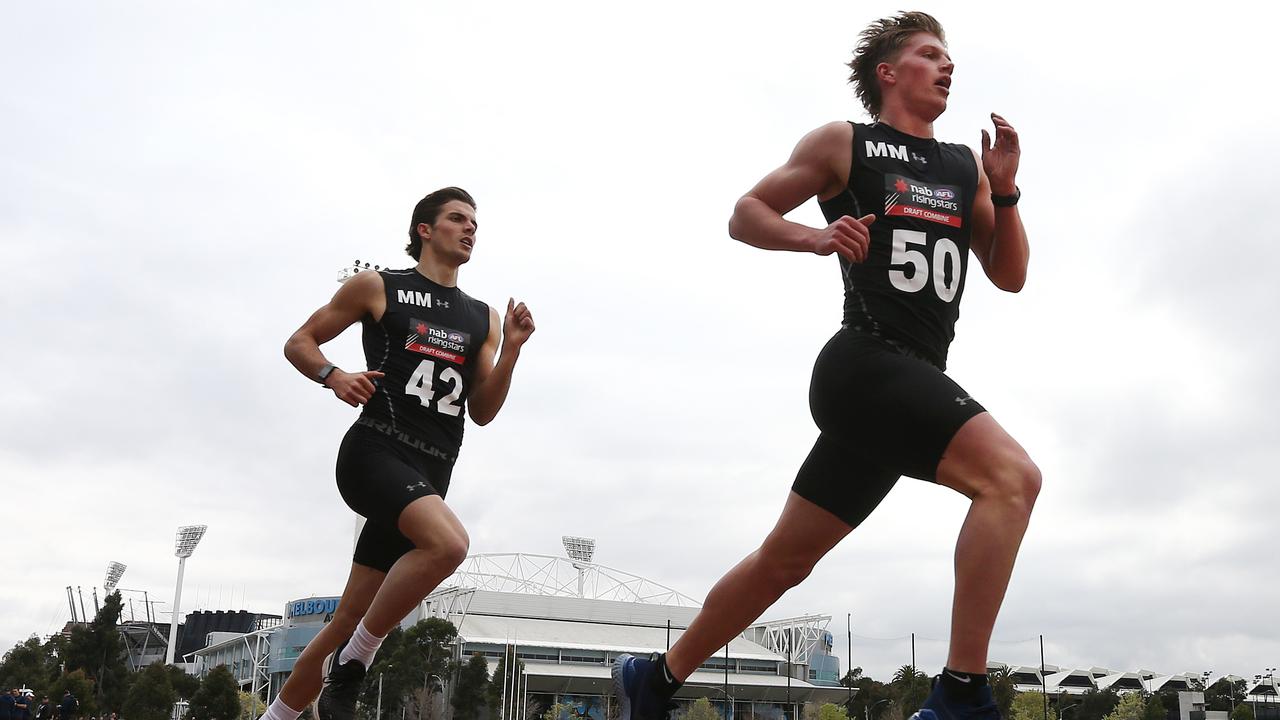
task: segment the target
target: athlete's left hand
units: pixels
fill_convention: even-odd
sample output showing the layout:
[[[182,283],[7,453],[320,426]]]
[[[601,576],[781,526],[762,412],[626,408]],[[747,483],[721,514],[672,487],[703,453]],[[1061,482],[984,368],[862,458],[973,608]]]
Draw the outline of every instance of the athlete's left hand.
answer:
[[[504,343],[517,348],[523,345],[534,331],[535,327],[531,313],[523,302],[516,304],[513,298],[510,297],[503,326]]]
[[[992,112],[991,116],[996,132],[994,147],[987,129],[982,130],[982,159],[984,170],[990,182],[992,193],[998,195],[1013,195],[1016,191],[1015,178],[1019,162],[1020,150],[1017,132],[1002,116]]]

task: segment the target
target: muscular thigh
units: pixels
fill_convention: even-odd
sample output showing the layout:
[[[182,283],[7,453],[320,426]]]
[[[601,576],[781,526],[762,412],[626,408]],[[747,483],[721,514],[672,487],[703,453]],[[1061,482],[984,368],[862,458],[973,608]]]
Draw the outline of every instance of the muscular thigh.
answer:
[[[816,363],[811,384],[810,401],[813,417],[824,435],[885,471],[935,482],[939,463],[956,433],[971,419],[986,410],[955,382],[936,367],[875,337],[846,330],[836,334],[823,350]]]
[[[952,438],[938,467],[937,481],[970,497],[995,489],[1000,483],[1014,482],[1027,475],[1039,475],[1025,449],[989,414],[984,412],[968,421]]]
[[[419,499],[433,496],[443,498],[450,481],[451,467],[437,460],[417,455],[410,449],[397,446],[395,439],[386,437],[375,431],[356,424],[346,435],[339,450],[336,466],[337,485],[346,505],[367,520],[357,541],[353,562],[386,573],[398,558],[415,547],[414,542],[401,531],[399,523],[402,514]]]

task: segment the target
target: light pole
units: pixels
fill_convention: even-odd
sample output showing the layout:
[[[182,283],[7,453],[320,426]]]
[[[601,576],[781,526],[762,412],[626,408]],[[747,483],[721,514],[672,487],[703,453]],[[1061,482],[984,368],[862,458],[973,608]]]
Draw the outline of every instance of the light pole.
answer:
[[[1277,670],[1277,668],[1265,668],[1264,670],[1265,674],[1261,677],[1269,682],[1268,683],[1271,687],[1271,696],[1277,696],[1277,691],[1274,679],[1274,674]],[[1266,702],[1270,703],[1270,699]]]
[[[725,696],[727,708],[732,708],[736,703],[736,699],[720,687],[711,686],[707,686],[709,690],[717,692]],[[725,717],[727,720],[730,711],[726,709]]]
[[[384,673],[379,673],[378,680],[378,692],[375,716],[375,720],[382,720],[381,710],[382,706],[383,677]]]
[[[871,711],[877,706],[883,703],[891,702],[888,698],[877,701],[869,706],[864,706],[864,716],[865,720],[871,720]]]
[[[584,597],[584,574],[591,562],[595,548],[595,540],[590,538],[571,536],[562,536],[562,543],[567,555],[571,558],[573,567],[578,570],[578,597]]]
[[[180,526],[177,531],[175,555],[179,558],[179,562],[174,602],[171,615],[171,624],[166,655],[166,665],[173,665],[176,647],[176,636],[178,620],[180,616],[180,603],[185,561],[191,555],[207,529],[206,525]]]
[[[111,561],[108,566],[104,583],[104,591],[109,596],[116,588],[127,566],[122,563]]]
[[[1204,708],[1207,713],[1209,707],[1208,696],[1209,684],[1209,680],[1213,672],[1212,670],[1206,670],[1201,673],[1202,681],[1202,685],[1204,696]]]

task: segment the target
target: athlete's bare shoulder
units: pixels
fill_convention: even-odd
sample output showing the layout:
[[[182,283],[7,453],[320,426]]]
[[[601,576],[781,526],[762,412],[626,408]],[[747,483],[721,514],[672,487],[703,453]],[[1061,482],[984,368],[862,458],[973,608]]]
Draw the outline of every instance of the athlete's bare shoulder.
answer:
[[[823,125],[810,132],[800,141],[792,155],[791,164],[808,167],[822,178],[821,188],[817,195],[823,201],[843,191],[847,185],[852,161],[853,125],[845,121],[834,121]]]
[[[380,319],[386,307],[384,279],[377,270],[366,270],[357,273],[343,282],[331,303],[341,307],[349,313],[356,313],[360,316],[369,315],[376,320]]]
[[[344,281],[340,290],[346,290],[354,296],[370,296],[374,294],[384,292],[385,288],[384,281],[379,271],[373,270],[363,270]]]
[[[828,155],[841,147],[845,148],[847,155],[853,139],[853,127],[851,123],[844,121],[831,121],[809,132],[800,142],[797,148]]]

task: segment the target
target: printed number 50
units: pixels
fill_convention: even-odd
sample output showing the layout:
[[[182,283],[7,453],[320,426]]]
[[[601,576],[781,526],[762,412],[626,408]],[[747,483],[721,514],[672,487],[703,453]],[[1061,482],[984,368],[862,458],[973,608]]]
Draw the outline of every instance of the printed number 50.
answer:
[[[405,388],[407,394],[417,396],[424,407],[429,407],[434,397],[433,382],[435,367],[433,361],[423,360],[411,375]],[[436,410],[441,413],[457,417],[463,408],[457,404],[462,391],[462,376],[452,367],[445,367],[440,374],[440,381],[453,384],[450,393],[436,402]]]
[[[919,250],[908,249],[908,245],[925,245],[928,237],[922,232],[895,228],[892,238],[892,252],[890,262],[895,265],[907,265],[911,267],[910,277],[904,270],[889,269],[890,283],[897,289],[911,293],[920,291],[927,284],[929,275],[929,264],[925,254]],[[946,238],[939,238],[934,246],[932,275],[934,288],[938,297],[945,302],[951,302],[958,291],[962,266],[960,250],[954,242]],[[949,255],[952,262],[952,281],[949,286],[946,281],[946,260]]]

